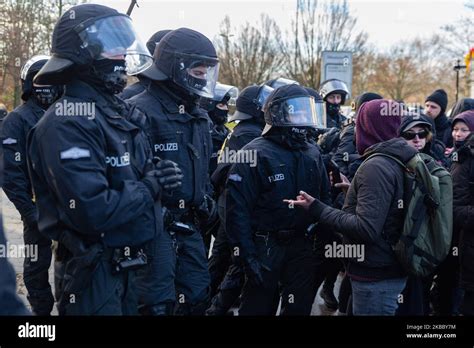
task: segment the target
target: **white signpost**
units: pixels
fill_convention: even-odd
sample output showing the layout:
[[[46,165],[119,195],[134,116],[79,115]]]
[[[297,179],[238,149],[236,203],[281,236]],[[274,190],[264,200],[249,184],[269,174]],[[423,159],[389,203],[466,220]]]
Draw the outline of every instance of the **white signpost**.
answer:
[[[352,96],[352,79],[353,73],[352,56],[352,52],[344,51],[322,51],[321,74],[321,78],[320,82],[330,79],[337,79],[341,80],[346,83],[350,93]]]

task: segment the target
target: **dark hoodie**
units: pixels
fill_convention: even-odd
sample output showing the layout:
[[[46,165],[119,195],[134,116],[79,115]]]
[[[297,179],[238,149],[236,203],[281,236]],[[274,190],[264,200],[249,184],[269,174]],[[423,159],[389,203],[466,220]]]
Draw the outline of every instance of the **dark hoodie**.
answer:
[[[453,141],[451,133],[451,123],[449,119],[447,117],[444,113],[436,117],[434,121],[435,125],[435,138],[444,143],[446,147],[452,147],[453,145]]]
[[[453,119],[452,124],[452,126],[453,128],[457,121],[463,121],[468,127],[471,132],[474,132],[474,110],[468,110],[459,114]]]
[[[457,115],[465,111],[470,110],[474,110],[474,99],[472,98],[462,98],[454,105],[452,110],[450,116],[451,119],[455,118]]]
[[[377,156],[364,163],[359,169],[347,194],[344,206],[342,211],[326,206],[322,211],[319,221],[334,227],[338,231],[344,235],[344,245],[364,245],[365,260],[349,259],[347,271],[354,280],[373,281],[403,277],[405,273],[397,260],[388,240],[396,241],[402,231],[404,218],[404,211],[398,207],[404,193],[404,174],[400,165],[393,160],[382,156]],[[376,144],[367,149],[362,157],[366,158],[375,153],[384,153],[395,157],[405,163],[417,153],[406,141],[400,138],[396,138]],[[314,216],[316,206],[313,204],[310,209]]]
[[[465,144],[458,149],[458,160],[453,162],[451,169],[453,184],[453,240],[459,240],[461,272],[461,287],[474,292],[474,230],[472,227],[474,224],[474,160],[474,131],[466,139]],[[474,110],[472,119],[474,124]]]

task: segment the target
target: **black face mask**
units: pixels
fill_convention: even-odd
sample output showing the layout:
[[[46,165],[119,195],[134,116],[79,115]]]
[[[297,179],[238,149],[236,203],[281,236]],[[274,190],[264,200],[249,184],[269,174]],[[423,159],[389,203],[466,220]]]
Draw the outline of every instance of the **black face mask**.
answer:
[[[41,87],[33,87],[32,92],[37,102],[41,107],[46,109],[52,104],[61,96],[63,92],[63,88],[60,86],[43,86]]]
[[[205,79],[201,79],[188,74],[188,75],[186,79],[189,86],[195,89],[200,90],[204,89],[204,88],[207,84],[207,80]]]
[[[101,60],[94,61],[89,72],[81,77],[84,81],[100,89],[109,94],[116,94],[121,93],[126,86],[127,82],[127,78],[124,60],[101,59]]]
[[[270,131],[267,136],[272,140],[284,145],[288,148],[292,150],[296,150],[305,149],[308,147],[307,138],[307,132],[306,127],[298,127],[273,127]]]
[[[461,147],[465,145],[466,141],[464,140],[462,141],[456,141],[454,142],[455,146],[456,149],[460,149]]]
[[[183,104],[186,109],[190,109],[194,107],[198,102],[199,104],[200,96],[191,93],[184,88],[178,85],[170,80],[166,80],[163,85],[167,90],[169,94],[172,98],[177,104]]]
[[[228,110],[222,110],[217,107],[215,107],[215,109],[213,111],[209,112],[209,115],[211,119],[215,125],[222,125],[226,123],[227,122]]]
[[[327,115],[331,117],[335,117],[338,115],[339,115],[340,108],[340,104],[333,104],[326,102],[326,109]]]

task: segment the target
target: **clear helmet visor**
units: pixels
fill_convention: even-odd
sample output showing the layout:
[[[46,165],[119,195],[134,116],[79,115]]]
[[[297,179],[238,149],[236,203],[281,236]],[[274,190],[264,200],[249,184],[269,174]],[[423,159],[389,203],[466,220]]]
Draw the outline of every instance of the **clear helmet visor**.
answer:
[[[324,103],[316,102],[313,97],[303,96],[305,97],[297,97],[288,99],[280,103],[270,106],[270,112],[274,120],[274,125],[283,126],[301,126],[317,128],[325,128],[325,120]]]
[[[215,91],[213,99],[215,101],[222,101],[226,96],[227,94],[229,97],[229,101],[233,99],[235,103],[235,101],[238,96],[239,91],[237,87],[225,84],[222,84],[217,82],[215,87]]]
[[[87,25],[87,22],[82,24],[77,28],[79,37],[81,38],[83,47],[87,49],[95,60],[106,59],[125,59],[127,74],[134,75],[142,72],[148,68],[153,62],[152,58],[144,43],[139,37],[134,28],[131,20],[128,16],[122,15],[117,15],[98,19]]]
[[[233,114],[235,110],[236,104],[236,99],[237,101],[239,91],[237,87],[231,85],[223,84],[217,82],[215,88],[213,100],[219,103],[221,102],[226,104],[229,110],[229,114]]]
[[[206,56],[192,55],[190,54],[176,53],[173,74],[173,81],[190,92],[202,97],[211,99],[214,98],[215,89],[218,77],[219,66],[218,59]]]
[[[274,90],[275,89],[266,85],[262,85],[260,88],[259,92],[256,99],[257,104],[262,108],[269,96]]]
[[[300,84],[296,81],[289,79],[283,78],[279,78],[275,80],[272,85],[273,88],[276,89],[280,87],[285,85],[289,85],[294,84],[298,85]]]

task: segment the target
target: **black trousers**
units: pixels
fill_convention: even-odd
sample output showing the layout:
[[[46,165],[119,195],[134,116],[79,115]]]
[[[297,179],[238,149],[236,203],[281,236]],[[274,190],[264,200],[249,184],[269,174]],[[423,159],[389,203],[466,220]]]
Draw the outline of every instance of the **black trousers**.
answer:
[[[51,264],[52,252],[51,246],[52,244],[51,240],[42,235],[36,226],[30,226],[23,221],[24,228],[23,233],[25,247],[26,245],[29,251],[33,250],[35,255],[32,252],[30,255],[26,254],[23,265],[23,277],[25,285],[28,291],[28,300],[34,313],[38,315],[49,315],[54,305],[54,299],[49,281],[49,276],[48,272]]]
[[[242,291],[241,305],[239,309],[239,315],[263,315],[270,316],[275,315],[275,299],[281,296],[281,310],[280,315],[310,315],[314,297],[313,285],[314,281],[314,256],[312,250],[312,241],[306,238],[303,234],[296,236],[286,243],[279,242],[275,235],[270,234],[265,236],[254,236],[259,260],[264,267],[263,274],[263,286],[255,286],[246,280]]]
[[[465,290],[462,304],[461,305],[461,313],[465,316],[474,316],[474,291],[472,290]]]
[[[210,294],[212,298],[218,291],[219,286],[223,280],[232,262],[231,257],[231,252],[226,233],[225,232],[223,224],[220,224],[218,232],[212,248],[212,253],[208,261],[209,272],[210,276]]]

